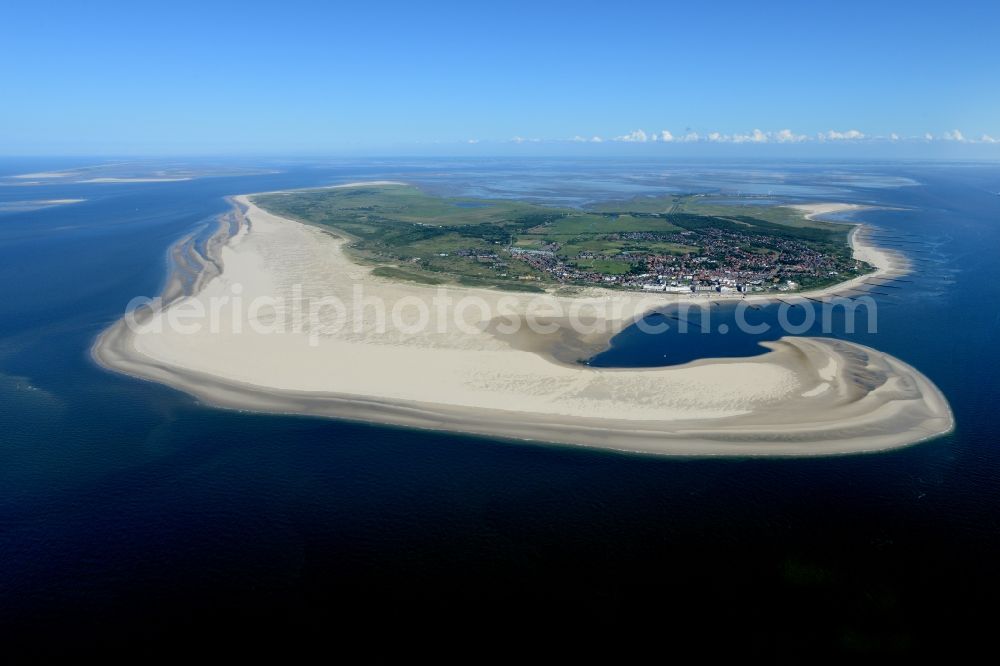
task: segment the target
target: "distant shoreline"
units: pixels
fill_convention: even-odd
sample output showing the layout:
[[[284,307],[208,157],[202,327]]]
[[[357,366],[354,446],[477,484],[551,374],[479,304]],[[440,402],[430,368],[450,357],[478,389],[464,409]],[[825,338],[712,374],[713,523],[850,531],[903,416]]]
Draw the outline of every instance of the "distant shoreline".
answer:
[[[137,333],[120,320],[98,337],[91,354],[105,368],[173,386],[215,406],[275,413],[309,414],[513,439],[668,455],[795,456],[868,452],[903,446],[949,432],[954,421],[942,393],[917,370],[886,354],[853,343],[817,338],[786,338],[765,345],[772,351],[747,359],[703,359],[677,367],[636,369],[598,369],[569,362],[574,354],[586,357],[606,347],[611,336],[651,302],[650,296],[589,289],[584,296],[558,299],[571,307],[623,299],[623,318],[601,334],[580,335],[552,320],[558,333],[501,335],[486,321],[478,321],[479,333],[458,332],[378,333],[363,325],[353,331],[315,334],[316,347],[305,344],[309,331],[270,336],[232,330],[187,336],[175,332]],[[175,247],[175,260],[187,261],[188,287],[173,277],[164,293],[164,303],[147,312],[147,322],[158,322],[182,303],[220,296],[238,282],[244,297],[272,295],[295,281],[320,294],[349,295],[348,286],[360,284],[388,302],[429,298],[434,292],[476,297],[495,304],[505,293],[487,289],[439,288],[390,282],[347,260],[340,241],[317,229],[267,213],[242,196],[233,198],[234,208],[201,257],[191,263],[192,245]],[[855,254],[879,251],[859,237],[857,228],[851,233]],[[845,290],[844,284],[806,294],[816,297]],[[774,295],[751,295],[746,301],[774,300]],[[892,257],[870,255],[888,265]],[[684,299],[657,298],[663,304]],[[856,376],[874,378],[859,385]],[[902,269],[884,264],[879,271]]]

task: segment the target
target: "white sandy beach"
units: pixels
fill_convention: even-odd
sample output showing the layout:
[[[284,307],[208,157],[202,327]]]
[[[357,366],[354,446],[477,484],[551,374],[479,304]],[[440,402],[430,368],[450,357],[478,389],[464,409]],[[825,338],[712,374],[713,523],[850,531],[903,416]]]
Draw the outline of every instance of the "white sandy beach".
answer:
[[[857,224],[849,236],[849,242],[852,248],[854,258],[875,267],[876,271],[816,292],[809,292],[800,295],[817,298],[834,294],[841,294],[852,291],[869,283],[875,283],[882,279],[902,276],[910,270],[910,262],[900,253],[882,248],[870,241],[871,229],[863,224]],[[814,219],[823,215],[870,209],[872,206],[842,203],[811,203],[790,205],[786,207],[802,211],[807,219]]]
[[[611,335],[671,296],[592,290],[580,297],[545,297],[488,290],[398,283],[371,275],[371,268],[352,263],[343,250],[344,241],[320,229],[271,215],[243,196],[235,199],[246,215],[233,214],[238,233],[219,235],[193,293],[144,310],[142,331],[118,322],[96,341],[93,357],[110,369],[175,386],[217,406],[274,412],[312,414],[513,438],[662,454],[697,455],[816,455],[880,450],[910,444],[951,430],[953,421],[949,406],[937,388],[915,369],[879,351],[846,342],[813,338],[783,338],[765,355],[743,359],[707,359],[668,368],[600,369],[573,362],[605,348]],[[887,272],[905,270],[896,258],[863,242],[854,232],[855,255]],[[204,322],[190,313],[215,311],[216,325],[188,331],[176,323]],[[525,323],[531,314],[536,325],[555,329],[551,334],[535,331]],[[381,332],[375,302],[384,303],[386,324]],[[574,315],[591,326],[589,332],[570,327]],[[315,309],[322,298],[343,306]]]

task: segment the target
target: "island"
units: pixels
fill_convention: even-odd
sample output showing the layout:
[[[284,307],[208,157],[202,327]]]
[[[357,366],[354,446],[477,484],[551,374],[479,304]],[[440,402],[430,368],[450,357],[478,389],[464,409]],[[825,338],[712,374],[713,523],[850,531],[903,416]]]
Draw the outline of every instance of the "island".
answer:
[[[747,198],[734,202],[731,197],[700,194],[635,198],[576,209],[537,205],[512,200],[438,197],[399,182],[365,186],[267,194],[253,198],[257,205],[287,218],[328,228],[352,241],[344,248],[355,261],[376,266],[374,274],[429,284],[454,284],[539,292],[554,286],[590,286],[684,293],[709,291],[751,293],[816,289],[846,281],[875,269],[852,255],[848,237],[852,226],[816,220],[805,210],[784,206],[760,205],[761,199]]]
[[[667,455],[794,456],[868,452],[904,446],[948,433],[954,425],[950,407],[938,388],[916,369],[885,353],[855,343],[824,338],[786,337],[767,345],[769,352],[750,358],[701,359],[684,365],[652,368],[596,368],[581,362],[607,347],[612,337],[650,311],[681,300],[732,299],[748,303],[770,300],[781,288],[814,298],[908,270],[903,257],[865,242],[862,227],[828,224],[807,216],[840,208],[731,211],[724,204],[687,197],[608,203],[585,210],[549,208],[521,202],[445,199],[396,183],[355,183],[317,190],[239,196],[208,242],[181,239],[173,250],[174,269],[162,296],[136,306],[98,337],[91,353],[106,368],[170,385],[218,407],[279,413],[318,415],[511,439]]]

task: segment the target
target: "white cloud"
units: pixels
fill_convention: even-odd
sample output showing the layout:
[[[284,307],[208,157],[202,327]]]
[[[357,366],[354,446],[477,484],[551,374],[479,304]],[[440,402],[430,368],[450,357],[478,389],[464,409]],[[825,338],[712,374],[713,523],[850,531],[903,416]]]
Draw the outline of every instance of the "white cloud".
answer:
[[[715,143],[730,143],[735,142],[739,143],[743,141],[739,137],[742,135],[730,135],[717,132],[711,132],[705,136],[705,140]]]
[[[468,138],[467,143],[472,144],[478,144],[480,140],[476,139],[469,139]]]
[[[770,142],[785,143],[798,143],[808,140],[808,136],[796,134],[789,129],[785,129],[774,132],[765,132],[759,129],[754,129],[751,133],[724,134],[717,132],[712,132],[706,135],[705,139],[710,142],[717,143],[734,143],[738,144],[747,143],[766,143]]]
[[[625,134],[607,139],[600,136],[575,135],[570,139],[560,139],[555,141],[569,141],[581,143],[602,143],[606,141],[633,143],[696,143],[700,142],[738,144],[795,144],[807,142],[911,142],[924,141],[928,142],[945,141],[969,144],[1000,144],[1000,139],[984,133],[977,138],[966,137],[958,128],[938,135],[930,133],[906,136],[893,132],[886,134],[867,134],[855,129],[842,131],[831,130],[810,135],[796,133],[788,128],[771,131],[766,131],[756,128],[748,132],[738,132],[730,134],[714,131],[702,134],[689,129],[677,135],[666,129],[649,133],[640,128]],[[553,140],[549,139],[527,138],[517,136],[510,140],[514,143],[534,143]],[[479,139],[468,139],[468,143],[478,143]]]
[[[853,129],[842,132],[831,130],[824,133],[822,132],[817,135],[820,141],[860,140],[865,138],[865,134],[855,129]]]
[[[748,135],[730,135],[721,133],[716,131],[717,132],[709,132],[703,139],[713,143],[742,143],[747,139]],[[700,140],[695,137],[690,140]]]
[[[799,143],[808,140],[808,136],[795,134],[789,129],[783,129],[773,134],[775,140],[780,143]]]
[[[758,129],[754,129],[751,134],[736,134],[725,136],[724,135],[723,140],[734,143],[764,143],[768,141],[768,137]]]
[[[627,134],[615,138],[616,141],[631,142],[645,142],[649,139],[646,133],[641,129],[637,129]]]

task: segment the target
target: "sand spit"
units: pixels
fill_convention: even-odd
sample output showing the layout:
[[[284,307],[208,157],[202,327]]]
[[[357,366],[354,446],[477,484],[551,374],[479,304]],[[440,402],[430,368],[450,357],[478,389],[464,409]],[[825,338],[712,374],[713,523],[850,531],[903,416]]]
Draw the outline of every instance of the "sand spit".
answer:
[[[907,445],[950,431],[954,421],[941,392],[917,370],[886,354],[853,343],[817,338],[786,338],[768,345],[770,353],[745,359],[707,359],[668,368],[626,369],[593,368],[576,362],[606,347],[611,337],[643,313],[669,302],[670,296],[593,290],[573,298],[399,283],[373,276],[370,268],[355,264],[343,253],[343,241],[319,229],[269,214],[244,197],[236,197],[234,210],[201,250],[187,238],[173,250],[178,269],[161,300],[134,312],[132,327],[125,318],[99,336],[92,356],[104,367],[178,388],[219,407],[279,413],[309,414],[498,437],[672,455],[821,455],[882,450]],[[217,315],[211,326],[201,325],[208,311]],[[315,307],[323,299],[342,306]]]
[[[85,199],[76,198],[72,199],[66,199],[45,199],[27,200],[0,202],[0,212],[29,212],[52,207],[68,205],[85,202]]]
[[[76,181],[78,183],[101,184],[144,183],[175,182],[179,182],[192,180],[192,177],[97,177]]]
[[[802,211],[807,219],[814,220],[817,216],[842,212],[862,210],[871,207],[859,204],[837,203],[809,203],[807,204],[794,204],[788,205],[785,207]]]

